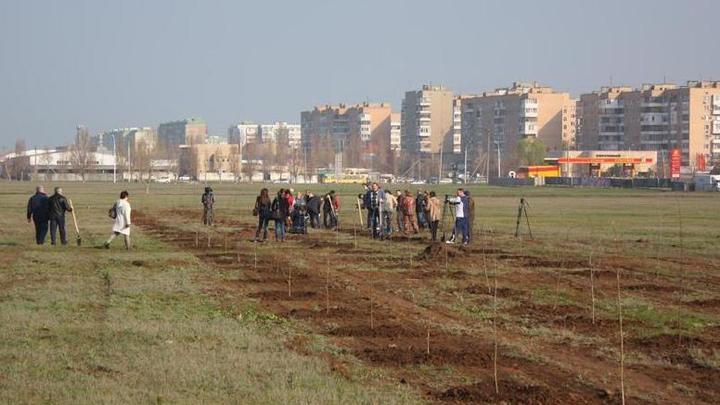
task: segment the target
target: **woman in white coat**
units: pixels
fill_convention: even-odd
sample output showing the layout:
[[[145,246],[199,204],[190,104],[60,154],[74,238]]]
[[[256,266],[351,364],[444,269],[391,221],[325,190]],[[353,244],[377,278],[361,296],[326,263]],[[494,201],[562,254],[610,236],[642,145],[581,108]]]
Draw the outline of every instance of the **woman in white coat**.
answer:
[[[114,209],[114,217],[115,221],[113,225],[112,234],[109,239],[105,242],[104,247],[108,250],[111,242],[119,235],[123,235],[125,244],[125,248],[129,250],[131,246],[130,232],[131,220],[131,207],[128,200],[129,193],[126,191],[122,191],[120,195],[120,199],[116,202],[111,210],[111,216]]]

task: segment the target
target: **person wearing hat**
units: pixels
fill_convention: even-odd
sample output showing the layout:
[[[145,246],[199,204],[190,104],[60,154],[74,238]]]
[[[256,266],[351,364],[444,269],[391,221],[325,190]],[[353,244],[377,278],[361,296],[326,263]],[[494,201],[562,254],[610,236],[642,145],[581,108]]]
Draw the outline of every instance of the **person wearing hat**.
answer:
[[[214,211],[213,207],[215,202],[213,191],[211,187],[205,187],[205,192],[202,196],[201,201],[203,205],[203,224],[209,226],[213,226],[214,216]]]

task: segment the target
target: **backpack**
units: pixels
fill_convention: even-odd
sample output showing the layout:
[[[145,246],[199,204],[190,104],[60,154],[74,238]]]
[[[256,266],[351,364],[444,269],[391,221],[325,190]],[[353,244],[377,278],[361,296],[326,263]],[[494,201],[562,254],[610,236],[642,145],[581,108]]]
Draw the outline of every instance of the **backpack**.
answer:
[[[108,214],[109,217],[113,219],[116,219],[117,217],[117,204],[113,204],[113,206],[109,209]]]

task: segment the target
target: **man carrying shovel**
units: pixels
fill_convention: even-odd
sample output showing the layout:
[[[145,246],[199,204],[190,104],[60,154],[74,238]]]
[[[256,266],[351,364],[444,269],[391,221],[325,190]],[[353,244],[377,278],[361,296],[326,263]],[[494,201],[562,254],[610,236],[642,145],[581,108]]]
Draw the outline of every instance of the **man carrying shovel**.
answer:
[[[65,212],[72,212],[72,208],[65,196],[63,195],[63,191],[61,187],[55,187],[55,193],[48,199],[49,209],[50,230],[51,242],[52,245],[56,245],[56,233],[59,232],[61,244],[63,245],[67,245],[67,241],[65,223]]]

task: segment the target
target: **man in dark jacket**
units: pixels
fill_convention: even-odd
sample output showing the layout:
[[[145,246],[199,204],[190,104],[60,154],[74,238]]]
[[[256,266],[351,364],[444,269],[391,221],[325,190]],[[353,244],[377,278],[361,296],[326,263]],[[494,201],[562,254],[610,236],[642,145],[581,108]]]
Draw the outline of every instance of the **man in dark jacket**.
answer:
[[[35,229],[36,243],[39,245],[43,245],[48,231],[49,211],[49,206],[48,199],[43,186],[38,186],[36,189],[36,193],[29,199],[27,207],[27,217],[28,223],[34,222]]]
[[[307,199],[306,205],[310,218],[310,223],[312,228],[318,228],[320,221],[320,213],[321,201],[320,197],[316,196],[312,193],[306,193]]]
[[[56,245],[56,231],[59,231],[62,245],[67,245],[67,242],[65,226],[65,212],[71,212],[72,210],[66,198],[62,193],[62,188],[56,186],[55,193],[48,199],[49,209],[50,231],[52,245]]]
[[[212,188],[210,187],[205,187],[205,192],[202,196],[201,201],[203,205],[203,224],[208,226],[212,226],[214,222],[214,206],[215,200]]]
[[[323,223],[326,228],[335,229],[337,226],[339,205],[339,201],[333,189],[328,194],[326,194],[323,200]]]
[[[381,204],[385,197],[384,192],[377,183],[373,183],[365,194],[363,200],[363,204],[368,211],[368,226],[371,230],[372,236],[375,239],[379,238],[381,234],[380,223],[381,217],[380,217],[382,208]]]

